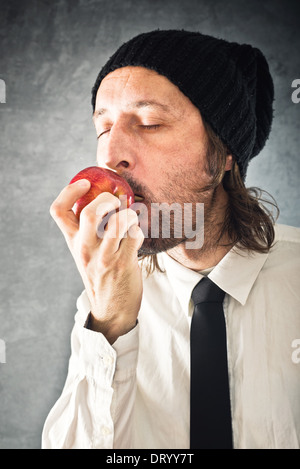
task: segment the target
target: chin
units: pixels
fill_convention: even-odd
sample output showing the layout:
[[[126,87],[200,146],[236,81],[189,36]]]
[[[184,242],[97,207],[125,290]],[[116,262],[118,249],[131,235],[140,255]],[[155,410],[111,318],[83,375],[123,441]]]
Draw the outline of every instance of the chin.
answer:
[[[157,254],[161,252],[165,252],[173,248],[186,241],[186,239],[170,238],[157,238],[153,239],[149,238],[145,238],[145,239],[141,247],[138,252],[138,256],[152,255]]]

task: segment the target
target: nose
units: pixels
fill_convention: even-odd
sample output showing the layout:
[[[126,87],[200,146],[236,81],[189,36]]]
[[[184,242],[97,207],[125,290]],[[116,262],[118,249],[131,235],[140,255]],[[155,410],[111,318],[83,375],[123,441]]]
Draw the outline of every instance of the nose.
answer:
[[[133,136],[128,129],[121,125],[113,124],[109,132],[101,142],[101,138],[100,138],[97,151],[97,161],[100,166],[104,165],[110,169],[120,172],[125,169],[132,171],[136,165],[136,152]]]

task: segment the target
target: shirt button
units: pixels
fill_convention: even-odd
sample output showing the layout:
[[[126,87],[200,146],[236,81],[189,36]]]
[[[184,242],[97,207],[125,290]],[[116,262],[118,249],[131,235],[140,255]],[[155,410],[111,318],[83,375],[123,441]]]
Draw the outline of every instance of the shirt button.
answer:
[[[109,435],[111,432],[110,428],[106,426],[103,426],[102,429],[102,435],[105,436]]]
[[[106,355],[103,357],[103,361],[106,367],[107,365],[108,367],[112,365],[113,363],[113,358],[111,356],[107,355]]]

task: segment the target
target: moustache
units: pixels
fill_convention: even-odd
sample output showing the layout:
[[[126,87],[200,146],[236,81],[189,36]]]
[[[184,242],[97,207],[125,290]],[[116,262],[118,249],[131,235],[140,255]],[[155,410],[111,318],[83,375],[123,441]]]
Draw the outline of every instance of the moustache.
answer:
[[[152,195],[148,188],[143,184],[140,183],[134,179],[131,175],[123,174],[122,175],[122,176],[130,186],[136,196],[137,196],[143,200],[150,200],[152,199]]]

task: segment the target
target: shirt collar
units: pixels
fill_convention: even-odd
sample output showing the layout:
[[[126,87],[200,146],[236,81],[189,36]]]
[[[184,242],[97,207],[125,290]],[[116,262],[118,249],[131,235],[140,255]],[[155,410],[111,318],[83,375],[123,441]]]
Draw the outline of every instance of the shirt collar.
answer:
[[[161,266],[165,269],[167,277],[174,292],[184,312],[189,316],[191,315],[191,294],[193,289],[196,285],[203,277],[200,273],[192,270],[184,266],[172,258],[165,252],[158,254],[158,259]]]
[[[209,274],[208,277],[229,295],[234,298],[243,305],[246,303],[248,296],[255,281],[269,254],[264,254],[253,252],[247,252],[235,246],[228,252]],[[158,254],[159,259],[162,263],[172,288],[183,310],[187,315],[191,315],[191,294],[193,289],[203,276],[201,273],[192,270],[184,266],[172,258],[166,252]]]
[[[246,303],[249,294],[255,281],[259,274],[269,254],[267,253],[248,252],[237,247],[233,247],[222,259],[209,275],[210,279],[215,283],[223,290],[238,301],[243,305]]]

